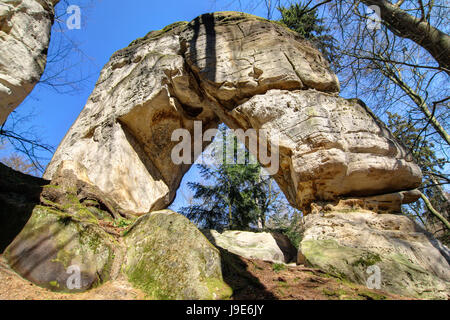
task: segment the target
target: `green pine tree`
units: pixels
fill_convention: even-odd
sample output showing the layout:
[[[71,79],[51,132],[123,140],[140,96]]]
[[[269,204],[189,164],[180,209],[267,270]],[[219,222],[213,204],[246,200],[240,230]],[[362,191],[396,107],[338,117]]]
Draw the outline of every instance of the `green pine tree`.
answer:
[[[220,132],[225,142],[224,159],[227,148],[233,148],[233,157],[234,162],[230,163],[229,159],[225,159],[224,163],[216,166],[198,165],[201,177],[211,183],[189,182],[188,186],[194,193],[195,204],[181,208],[180,212],[202,227],[210,229],[223,229],[246,230],[258,225],[258,221],[264,227],[266,215],[276,204],[277,193],[272,190],[273,179],[261,176],[261,165],[249,163],[250,155],[246,149],[246,164],[236,164],[237,152],[239,145],[236,136],[231,141],[225,138],[230,132],[221,126]]]

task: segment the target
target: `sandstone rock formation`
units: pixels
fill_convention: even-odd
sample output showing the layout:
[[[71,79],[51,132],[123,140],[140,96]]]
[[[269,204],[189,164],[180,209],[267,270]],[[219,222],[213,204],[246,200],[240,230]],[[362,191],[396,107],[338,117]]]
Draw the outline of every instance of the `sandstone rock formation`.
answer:
[[[169,210],[153,212],[143,216],[136,221],[130,221],[131,225],[129,229],[121,231],[114,227],[118,221],[115,209],[109,197],[103,193],[88,180],[85,169],[74,162],[65,161],[60,164],[54,179],[47,185],[43,186],[40,203],[34,207],[31,217],[24,228],[3,253],[10,267],[23,277],[38,285],[55,291],[78,292],[87,290],[111,280],[120,280],[140,288],[150,299],[228,299],[233,291],[222,281],[220,253],[187,218]],[[76,271],[81,275],[79,281],[74,278]]]
[[[272,234],[265,232],[257,233],[245,231],[225,231],[220,233],[215,230],[204,230],[203,232],[210,241],[215,245],[232,253],[248,259],[256,259],[280,263],[287,263],[291,262],[292,256],[291,252],[292,248],[287,248],[286,245],[281,248]]]
[[[53,23],[54,15],[54,7],[60,0],[4,0],[0,5],[0,126],[4,123],[9,114],[20,104],[31,91],[39,80],[45,68],[50,37],[51,27]]]
[[[380,288],[385,291],[412,297],[430,299],[448,299],[450,295],[450,250],[434,239],[406,216],[387,214],[376,214],[369,211],[356,210],[352,211],[333,211],[323,214],[313,214],[306,216],[302,229],[303,237],[299,247],[299,262],[321,269],[331,274],[356,283],[366,284],[370,276],[374,274],[374,270],[367,269],[371,266],[378,266],[380,273]]]
[[[379,195],[414,189],[420,184],[421,172],[385,126],[378,120],[362,102],[338,98],[339,83],[321,54],[306,41],[282,25],[242,13],[223,12],[203,15],[189,23],[181,22],[150,33],[114,54],[102,71],[95,89],[85,107],[57,150],[45,174],[46,179],[51,179],[59,163],[64,160],[76,161],[87,167],[89,179],[103,191],[116,200],[123,214],[138,215],[167,207],[173,200],[179,183],[190,164],[175,165],[170,157],[172,149],[178,142],[171,141],[172,131],[182,127],[194,133],[194,120],[202,122],[204,131],[224,122],[233,129],[271,129],[270,134],[260,134],[257,138],[279,144],[281,167],[274,177],[292,205],[309,213],[312,202],[334,202],[344,197],[357,197]],[[415,197],[397,197],[411,201]]]
[[[226,299],[232,296],[232,290],[222,281],[221,261],[219,252],[187,218],[170,210],[163,210],[150,213],[138,219],[124,238],[127,248],[126,261],[123,268],[130,282],[145,292],[153,299],[195,299],[206,300]]]
[[[268,140],[280,153],[280,167],[274,177],[292,205],[310,214],[311,225],[321,226],[321,215],[341,211],[360,210],[362,215],[347,215],[348,222],[337,221],[343,232],[327,227],[316,231],[311,227],[306,228],[300,252],[307,262],[356,281],[362,282],[362,266],[377,260],[386,271],[389,290],[400,290],[393,273],[398,269],[406,287],[402,292],[420,294],[434,285],[433,297],[442,297],[446,273],[440,274],[445,266],[443,258],[444,250],[432,251],[433,243],[426,243],[424,231],[415,231],[411,223],[397,216],[381,216],[381,226],[364,219],[366,210],[384,213],[399,212],[401,204],[416,201],[421,171],[389,131],[362,102],[338,97],[339,83],[321,54],[306,41],[280,24],[246,14],[223,12],[203,15],[189,23],[181,22],[150,33],[114,54],[102,71],[96,86],[85,107],[57,150],[45,174],[52,184],[45,188],[28,224],[6,251],[8,262],[21,275],[39,284],[64,289],[64,267],[72,263],[81,263],[86,289],[114,277],[123,276],[155,298],[223,298],[231,294],[221,279],[217,252],[188,220],[172,212],[151,212],[165,208],[172,202],[183,175],[191,164],[176,165],[171,158],[172,149],[179,142],[170,140],[175,129],[183,128],[194,134],[199,120],[203,132],[223,122],[233,129],[269,129],[256,137],[261,141]],[[350,225],[364,226],[368,238],[383,244],[380,252],[349,239],[359,239]],[[126,217],[133,223],[136,216],[140,216],[128,234],[118,233],[114,225]],[[394,236],[389,227],[391,218],[400,229]],[[417,249],[424,258],[413,257],[409,242]],[[199,155],[199,150],[192,148],[192,161]],[[40,269],[32,263],[40,255]],[[342,256],[333,255],[335,247],[342,251]],[[424,262],[436,260],[435,268]],[[415,283],[419,289],[411,289]]]

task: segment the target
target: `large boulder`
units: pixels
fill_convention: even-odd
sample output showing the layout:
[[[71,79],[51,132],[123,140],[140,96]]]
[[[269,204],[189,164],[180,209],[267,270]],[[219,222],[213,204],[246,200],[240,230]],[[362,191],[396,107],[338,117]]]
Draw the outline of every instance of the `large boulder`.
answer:
[[[45,68],[52,24],[54,19],[54,7],[60,0],[4,0],[0,6],[0,127],[5,121],[8,116],[25,98],[32,90],[40,78]]]
[[[299,247],[299,263],[304,263],[350,281],[363,284],[372,283],[369,279],[376,270],[373,266],[378,266],[380,273],[380,288],[385,291],[412,297],[430,299],[448,299],[450,295],[450,250],[425,232],[422,228],[406,216],[387,214],[377,214],[359,209],[352,212],[345,212],[333,211],[323,214],[312,214],[305,217],[302,229],[303,237]]]
[[[232,253],[248,259],[256,259],[274,262],[277,263],[287,263],[292,262],[293,255],[292,254],[292,245],[282,235],[278,234],[275,236],[267,232],[260,232],[238,231],[230,230],[220,233],[215,230],[204,230],[203,232],[208,239],[215,245]],[[278,242],[282,242],[281,248]]]
[[[171,157],[173,148],[179,143],[171,139],[175,129],[184,128],[191,134],[191,164],[209,141],[200,142],[200,151],[196,146],[202,139],[201,134],[223,122],[233,129],[270,129],[269,133],[257,135],[261,142],[266,139],[280,151],[280,166],[274,177],[292,205],[307,212],[311,211],[311,204],[319,201],[334,202],[343,197],[362,197],[411,190],[420,184],[421,172],[403,147],[397,143],[389,131],[361,101],[338,98],[339,82],[320,52],[297,34],[280,24],[246,14],[234,12],[220,12],[201,16],[190,22],[179,22],[134,41],[126,48],[116,52],[105,66],[95,88],[82,112],[58,148],[44,175],[48,179],[52,179],[61,160],[73,160],[85,165],[90,180],[104,192],[110,195],[125,213],[138,216],[154,210],[166,208],[173,200],[183,175],[190,168],[190,163],[175,164]],[[194,130],[199,123],[202,130]]]
[[[124,272],[132,284],[141,289],[153,299],[194,299],[198,300],[225,299],[231,297],[232,291],[228,285],[222,281],[221,260],[219,252],[187,218],[170,210],[164,210],[150,213],[139,218],[124,238],[127,247],[126,262],[123,267]]]

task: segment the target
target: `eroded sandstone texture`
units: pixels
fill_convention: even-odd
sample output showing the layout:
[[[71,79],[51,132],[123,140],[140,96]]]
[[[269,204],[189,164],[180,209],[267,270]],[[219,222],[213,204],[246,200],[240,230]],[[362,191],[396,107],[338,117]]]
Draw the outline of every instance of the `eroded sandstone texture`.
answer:
[[[269,136],[262,137],[275,143],[274,136],[279,138],[281,168],[274,177],[292,205],[309,213],[312,204],[334,202],[340,199],[380,195],[413,189],[421,183],[421,172],[387,129],[362,102],[338,98],[339,82],[320,53],[307,42],[283,26],[257,17],[239,13],[224,12],[203,15],[189,23],[179,22],[158,31],[154,31],[114,54],[102,71],[97,84],[84,109],[60,145],[44,176],[49,180],[62,160],[75,160],[87,168],[89,179],[118,203],[123,214],[138,215],[167,207],[173,200],[177,188],[189,165],[175,165],[171,159],[172,148],[179,142],[171,142],[172,132],[178,128],[187,128],[192,134],[195,120],[203,122],[203,130],[216,127],[222,121],[232,128],[272,129]],[[401,196],[394,207],[398,209],[404,200],[413,201],[413,196]],[[387,204],[386,211],[392,211],[392,206]]]
[[[4,123],[9,114],[20,104],[31,91],[39,80],[45,68],[51,28],[54,16],[54,7],[60,0],[5,0],[0,3],[0,125]]]
[[[448,299],[450,295],[450,250],[435,239],[407,217],[402,215],[380,214],[362,210],[349,211],[330,211],[322,215],[312,214],[305,217],[302,227],[303,238],[299,246],[298,262],[307,264],[344,279],[390,292],[423,299]]]

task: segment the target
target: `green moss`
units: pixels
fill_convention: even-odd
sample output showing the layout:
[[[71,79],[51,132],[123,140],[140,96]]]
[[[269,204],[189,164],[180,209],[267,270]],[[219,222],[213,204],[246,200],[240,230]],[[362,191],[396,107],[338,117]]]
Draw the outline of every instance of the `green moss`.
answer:
[[[164,33],[168,32],[176,28],[181,27],[182,27],[188,24],[188,22],[186,21],[180,21],[173,23],[167,26],[160,30],[162,35],[162,33]]]
[[[415,271],[417,271],[421,273],[427,273],[427,271],[422,268],[421,267],[411,263],[406,257],[401,254],[397,253],[390,255],[390,258],[394,260],[394,261],[411,269]]]
[[[159,282],[154,277],[154,273],[150,270],[157,270],[157,266],[153,265],[147,260],[142,259],[138,264],[127,270],[128,280],[136,287],[142,290],[146,294],[149,299],[163,300],[167,300],[176,299],[176,292],[171,292],[161,287]]]
[[[66,269],[71,265],[73,254],[63,249],[60,249],[57,254],[57,255],[56,259],[53,259],[52,262],[54,262],[61,263],[64,267]]]
[[[352,263],[353,266],[357,266],[360,265],[364,267],[367,267],[375,264],[382,261],[381,257],[378,254],[367,252],[356,261]]]
[[[114,221],[114,225],[119,228],[123,228],[128,227],[135,221],[123,218],[119,218]]]
[[[146,293],[149,298],[154,299],[219,299],[228,298],[231,291],[221,279],[219,251],[209,243],[201,232],[185,217],[170,211],[161,211],[151,213],[139,218],[129,229],[124,239],[129,248],[123,270],[132,284]],[[170,247],[166,243],[171,243]]]
[[[358,292],[358,295],[369,299],[370,300],[385,300],[387,297],[385,295],[376,293],[374,292],[368,291],[364,291],[362,292]]]
[[[221,279],[213,278],[205,278],[204,281],[208,290],[211,294],[210,299],[213,300],[225,300],[230,299],[231,295],[232,297],[233,292],[232,288],[224,283]]]
[[[131,42],[127,47],[131,47],[141,43],[148,40],[153,40],[159,38],[164,35],[169,33],[177,28],[181,28],[189,23],[186,21],[180,21],[171,24],[165,27],[160,30],[155,30],[148,33],[143,37],[137,39]]]

